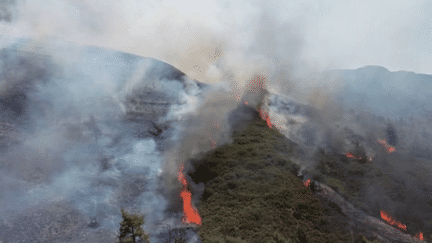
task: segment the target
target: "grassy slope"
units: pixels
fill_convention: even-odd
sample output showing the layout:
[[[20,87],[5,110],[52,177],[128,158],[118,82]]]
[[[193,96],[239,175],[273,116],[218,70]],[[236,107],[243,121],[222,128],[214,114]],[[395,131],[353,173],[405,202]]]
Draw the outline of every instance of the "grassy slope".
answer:
[[[313,179],[323,183],[334,189],[340,195],[359,209],[376,218],[380,218],[379,212],[376,208],[376,205],[371,205],[368,202],[368,197],[364,189],[373,185],[382,190],[395,202],[405,202],[405,200],[416,201],[414,200],[425,201],[425,198],[414,197],[415,193],[407,191],[401,184],[400,179],[391,175],[393,174],[391,166],[383,167],[370,162],[366,159],[357,160],[346,157],[342,155],[333,155],[321,153],[317,156],[317,163],[315,169],[312,173]],[[429,188],[422,176],[426,176],[423,171],[413,169],[416,173],[407,172],[412,180],[416,182],[421,188]],[[430,212],[432,204],[432,197],[430,197],[429,204],[418,204],[423,206],[422,212]],[[382,155],[376,155],[390,161],[397,161],[397,155],[391,155],[386,154]],[[422,231],[426,239],[432,240],[432,235],[430,231]],[[419,231],[414,231],[409,229],[404,232],[414,236]],[[430,229],[432,226],[432,220],[422,228]],[[364,158],[366,158],[365,154],[358,154]]]
[[[268,128],[265,121],[261,120],[257,112],[255,118],[248,124],[244,124],[245,129],[231,134],[234,142],[202,155],[191,161],[195,165],[196,171],[189,174],[195,183],[203,182],[205,186],[202,201],[198,209],[203,222],[199,232],[201,238],[204,243],[217,242],[307,242],[352,242],[352,236],[348,228],[347,219],[336,205],[332,205],[327,202],[321,202],[313,197],[309,189],[305,187],[296,175],[299,167],[289,159],[294,153],[296,145],[273,129]],[[365,238],[354,236],[355,242],[368,242]]]

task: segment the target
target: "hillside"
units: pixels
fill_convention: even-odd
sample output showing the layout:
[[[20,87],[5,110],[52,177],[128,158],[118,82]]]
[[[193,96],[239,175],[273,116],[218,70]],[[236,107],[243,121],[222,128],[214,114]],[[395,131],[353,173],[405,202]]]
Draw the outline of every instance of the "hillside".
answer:
[[[403,71],[399,71],[391,72],[385,68],[380,66],[366,66],[354,70],[346,69],[338,69],[325,72],[321,74],[320,78],[323,84],[327,80],[339,80],[339,91],[335,94],[340,104],[355,109],[361,109],[370,110],[376,114],[398,119],[401,118],[406,119],[411,116],[416,115],[427,118],[431,118],[430,113],[431,109],[432,75]]]
[[[190,161],[196,169],[188,174],[195,183],[205,183],[205,189],[198,209],[203,221],[199,231],[202,242],[366,242],[366,238],[362,237],[369,232],[361,232],[362,229],[353,230],[349,222],[351,217],[346,215],[342,210],[340,206],[323,196],[315,196],[310,188],[305,186],[297,175],[300,168],[292,161],[298,151],[296,144],[279,134],[277,130],[269,128],[264,120],[260,119],[259,113],[246,105],[238,108],[253,115],[253,119],[244,125],[244,129],[234,131],[232,135],[234,142],[216,149],[208,154],[202,154],[197,158]],[[370,241],[378,238],[369,236]]]
[[[169,156],[173,145],[207,142],[207,152],[213,144],[207,135],[206,111],[198,117],[194,115],[211,86],[190,79],[172,66],[153,59],[89,47],[61,52],[59,57],[77,53],[77,59],[69,59],[60,65],[51,56],[36,54],[40,62],[33,62],[35,55],[18,47],[3,48],[1,71],[8,85],[2,87],[0,101],[2,126],[0,130],[0,178],[3,185],[0,212],[0,240],[6,242],[44,242],[47,238],[55,242],[113,242],[121,217],[120,208],[147,215],[146,229],[153,234],[152,242],[167,242],[156,238],[173,232],[164,226],[171,222],[174,230],[181,228],[181,210],[171,214],[171,205],[177,206],[180,198],[176,173],[165,177],[160,172],[165,153]],[[236,100],[231,109],[240,104],[232,113],[238,116],[228,122],[234,130],[230,137],[235,141],[202,154],[185,164],[191,179],[190,190],[200,183],[206,184],[202,200],[194,201],[203,219],[203,225],[198,227],[183,226],[193,241],[199,234],[203,242],[305,242],[361,242],[363,236],[385,242],[411,242],[415,240],[412,236],[421,232],[429,240],[432,227],[431,183],[423,165],[430,164],[432,137],[428,122],[386,122],[383,117],[352,111],[346,112],[342,120],[327,122],[319,109],[292,99],[283,99],[274,94],[268,94],[273,98],[266,104],[269,111],[286,121],[285,133],[269,128],[248,96],[249,107]],[[408,226],[403,232],[379,219],[381,208]],[[386,138],[398,152],[389,154],[376,142]],[[223,99],[220,105],[211,102],[201,110],[208,111],[226,105]],[[195,131],[198,137],[186,135],[174,138],[183,131]],[[172,189],[161,182],[164,178],[174,181]],[[348,151],[364,159],[347,158]],[[181,162],[177,153],[173,154],[175,164]],[[194,200],[200,196],[200,190],[192,192]],[[373,163],[368,163],[364,156],[373,156]],[[93,60],[92,66],[80,60]],[[317,165],[311,169],[304,170],[306,165]],[[310,178],[309,188],[303,185]],[[222,121],[228,117],[217,115]]]

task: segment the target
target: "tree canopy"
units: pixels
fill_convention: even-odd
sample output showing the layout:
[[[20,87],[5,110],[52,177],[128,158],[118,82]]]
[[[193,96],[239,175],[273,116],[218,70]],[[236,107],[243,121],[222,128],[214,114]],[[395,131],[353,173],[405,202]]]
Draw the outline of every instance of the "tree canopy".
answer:
[[[128,213],[123,209],[121,209],[123,221],[121,222],[120,223],[120,231],[118,237],[120,241],[120,243],[137,243],[136,240],[137,237],[141,238],[145,242],[149,242],[149,236],[141,227],[144,223],[144,216],[142,215],[133,215]]]

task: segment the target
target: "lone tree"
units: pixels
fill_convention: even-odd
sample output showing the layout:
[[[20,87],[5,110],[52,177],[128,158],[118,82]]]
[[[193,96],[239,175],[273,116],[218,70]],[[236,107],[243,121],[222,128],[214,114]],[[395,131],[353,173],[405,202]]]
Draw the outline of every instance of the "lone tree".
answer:
[[[144,216],[142,215],[133,215],[129,214],[122,209],[121,209],[123,220],[120,224],[120,231],[118,237],[120,241],[120,243],[136,243],[136,237],[142,238],[141,239],[145,242],[149,242],[149,235],[145,233],[143,229],[141,227],[144,223]]]

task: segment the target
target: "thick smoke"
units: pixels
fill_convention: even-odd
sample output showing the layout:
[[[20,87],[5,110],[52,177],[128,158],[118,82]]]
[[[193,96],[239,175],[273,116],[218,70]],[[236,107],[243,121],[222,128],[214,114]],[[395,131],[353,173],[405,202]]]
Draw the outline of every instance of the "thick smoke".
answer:
[[[387,136],[387,140],[388,144],[393,146],[397,145],[398,139],[395,128],[391,125],[389,125],[386,130]]]
[[[304,169],[313,171],[319,152],[335,156],[344,156],[349,152],[357,156],[367,156],[371,170],[379,169],[385,173],[380,175],[383,181],[376,181],[372,178],[363,178],[362,192],[364,192],[363,205],[357,204],[360,209],[375,217],[380,218],[380,210],[390,213],[393,217],[407,225],[409,234],[416,234],[421,231],[428,234],[429,230],[426,226],[431,214],[425,213],[431,211],[430,198],[430,187],[432,183],[429,176],[431,172],[430,162],[431,156],[431,133],[430,118],[427,114],[432,108],[431,99],[425,99],[421,91],[416,94],[403,93],[403,97],[414,102],[395,104],[390,104],[383,109],[381,100],[397,96],[388,85],[382,75],[376,75],[376,67],[371,67],[370,73],[362,69],[363,75],[369,75],[365,81],[375,80],[379,84],[382,97],[377,97],[373,88],[369,93],[365,90],[360,99],[363,103],[350,103],[346,100],[337,102],[338,97],[350,97],[350,93],[346,94],[341,92],[352,92],[351,101],[355,101],[356,91],[352,89],[330,92],[330,99],[323,98],[324,91],[318,97],[319,102],[314,102],[315,98],[305,102],[288,96],[272,94],[266,98],[265,108],[269,113],[273,122],[282,134],[301,145],[305,153],[302,161],[297,161]],[[390,153],[384,145],[378,141],[384,141],[395,148],[395,152]],[[352,82],[357,76],[341,75],[346,83]],[[383,190],[384,184],[396,181],[396,185],[391,184],[391,190]],[[333,109],[326,105],[329,101],[333,104]],[[409,113],[398,112],[409,108]],[[396,73],[392,73],[393,78],[399,78]],[[430,75],[427,80],[432,81]],[[381,188],[379,183],[384,183]]]
[[[148,6],[138,2],[119,5],[115,2],[94,3],[77,1],[55,2],[20,1],[14,4],[17,10],[10,23],[1,26],[4,51],[9,53],[3,59],[2,105],[6,102],[17,104],[5,106],[5,122],[14,129],[16,140],[14,146],[7,142],[2,160],[4,195],[4,218],[34,206],[48,207],[55,202],[71,204],[85,214],[89,223],[97,220],[98,227],[113,231],[118,229],[120,218],[119,209],[123,207],[130,211],[143,213],[146,217],[146,228],[156,232],[162,230],[157,226],[176,218],[175,224],[179,224],[179,218],[167,212],[179,213],[180,199],[179,195],[178,170],[180,164],[200,152],[206,151],[229,141],[229,123],[226,115],[237,106],[246,90],[243,85],[253,77],[259,75],[266,78],[266,85],[276,90],[282,85],[285,90],[290,89],[283,81],[291,76],[298,56],[301,39],[289,25],[279,23],[259,5],[244,3],[256,11],[248,21],[257,27],[247,29],[239,23],[234,22],[228,27],[209,21],[206,16],[193,15],[186,18],[174,9],[160,5]],[[87,45],[109,48],[167,61],[183,72],[178,72],[148,59],[141,60],[131,55],[104,51]],[[211,90],[191,79],[214,84]],[[293,53],[284,57],[277,53],[284,50]],[[48,6],[59,10],[46,13]],[[133,9],[152,10],[140,13]],[[271,77],[278,77],[277,82],[271,82]],[[143,115],[154,119],[140,119]],[[282,48],[274,51],[275,46]]]
[[[248,85],[257,76],[265,78],[265,88],[271,93],[264,97],[264,107],[282,134],[301,145],[306,152],[299,164],[312,167],[316,153],[323,150],[327,153],[342,154],[349,151],[374,156],[374,163],[384,168],[394,167],[393,175],[415,192],[421,184],[411,180],[406,171],[420,170],[432,156],[432,132],[427,117],[430,112],[430,93],[421,90],[421,84],[408,91],[388,84],[397,76],[388,76],[388,70],[375,67],[376,79],[369,79],[366,70],[358,70],[359,74],[315,74],[320,69],[302,59],[306,34],[303,30],[308,19],[298,18],[282,21],[276,18],[278,5],[263,1],[207,2],[191,11],[190,5],[170,7],[157,1],[53,1],[0,1],[1,61],[0,99],[1,119],[4,124],[1,161],[2,185],[2,216],[36,206],[43,206],[55,202],[67,202],[85,213],[89,221],[96,218],[101,228],[116,230],[120,219],[119,207],[146,214],[146,228],[153,228],[163,220],[169,221],[166,212],[179,212],[179,185],[177,179],[179,165],[200,152],[204,152],[229,141],[230,121],[226,116],[241,102],[259,103],[261,99],[252,102]],[[389,209],[389,213],[408,212],[402,207],[396,209],[387,195],[370,186],[368,190],[372,203]],[[398,155],[387,155],[377,143],[377,139],[387,139],[390,145],[396,146]],[[142,59],[125,52],[168,62],[180,71],[151,59]],[[246,11],[240,13],[234,11],[240,7]],[[107,51],[95,47],[111,49]]]
[[[49,207],[54,203],[71,204],[86,215],[88,222],[96,220],[98,227],[93,223],[91,227],[117,231],[121,217],[120,208],[146,215],[146,228],[152,227],[167,218],[164,214],[168,205],[167,198],[159,191],[163,166],[164,156],[161,151],[171,151],[184,136],[178,120],[185,116],[194,116],[201,99],[199,94],[204,86],[189,79],[173,67],[153,59],[144,59],[131,55],[89,47],[65,46],[56,50],[55,54],[39,54],[26,51],[34,42],[23,40],[2,48],[1,79],[1,121],[4,126],[2,137],[1,176],[2,194],[0,215],[5,222],[11,220],[10,216],[35,207]],[[227,129],[217,115],[208,113],[208,122],[213,118],[221,124],[220,129]],[[75,54],[76,59],[59,62],[70,51]],[[217,131],[208,133],[217,143],[222,142]],[[55,46],[60,47],[62,43],[50,42],[51,53]],[[207,119],[200,123],[198,117],[195,121],[198,126],[206,124]],[[44,232],[31,232],[37,237]],[[196,145],[201,146],[205,143],[197,141]],[[170,192],[170,188],[163,188],[165,192]],[[3,228],[4,235],[9,232]],[[173,173],[170,178],[177,178]],[[209,131],[203,127],[201,131]],[[181,163],[180,158],[175,163]]]
[[[15,1],[13,0],[3,0],[1,1],[0,2],[0,21],[10,22],[13,20],[13,16],[15,11]]]

